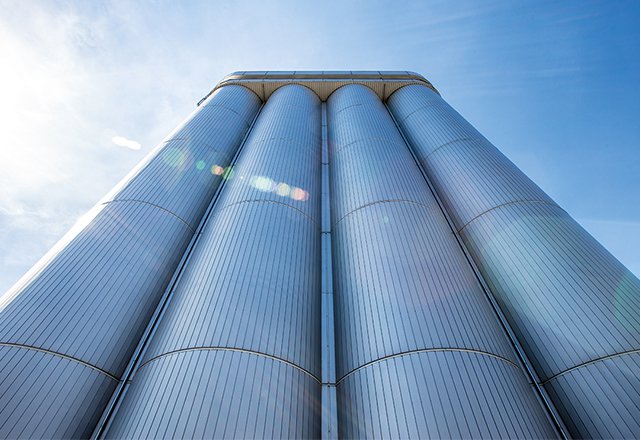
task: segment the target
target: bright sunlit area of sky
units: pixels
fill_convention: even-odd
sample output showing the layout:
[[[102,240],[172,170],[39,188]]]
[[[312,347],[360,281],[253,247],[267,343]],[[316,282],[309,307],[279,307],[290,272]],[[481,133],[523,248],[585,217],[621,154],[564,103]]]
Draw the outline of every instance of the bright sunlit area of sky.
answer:
[[[193,109],[195,105],[226,73],[239,70],[411,70],[425,75],[449,102],[628,267],[640,276],[640,125],[637,120],[640,113],[640,1],[577,1],[555,2],[534,1],[306,2],[236,1],[232,2],[22,1],[0,1],[0,120],[2,135],[0,147],[0,293],[6,290],[46,252],[65,232]]]

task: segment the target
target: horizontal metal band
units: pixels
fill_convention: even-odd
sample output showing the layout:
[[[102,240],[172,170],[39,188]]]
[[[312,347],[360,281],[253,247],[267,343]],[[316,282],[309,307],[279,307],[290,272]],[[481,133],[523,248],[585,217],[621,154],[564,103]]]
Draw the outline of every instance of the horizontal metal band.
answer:
[[[506,362],[511,366],[519,370],[522,368],[519,365],[508,359],[498,355],[480,350],[460,348],[442,347],[444,348],[418,349],[389,355],[366,363],[347,373],[337,380],[336,384],[340,384],[345,379],[356,372],[373,364],[394,358],[412,355],[413,354],[439,352],[458,352],[478,354],[484,356],[486,356]]]
[[[544,385],[557,378],[561,376],[583,367],[587,366],[610,359],[627,355],[638,353],[640,353],[640,349],[636,349],[613,354],[594,359],[577,365],[558,373],[540,382],[541,385]]]
[[[460,232],[467,226],[475,220],[488,213],[494,210],[501,208],[505,206],[516,204],[526,204],[530,203],[547,205],[559,208],[560,209],[565,212],[560,206],[553,202],[541,200],[531,200],[523,199],[521,200],[517,200],[504,203],[491,208],[481,213],[474,217],[462,226],[457,232]]]
[[[249,145],[254,146],[252,145],[257,145],[271,141],[277,141],[290,144],[297,145],[301,145],[305,147],[306,141],[301,141],[295,138],[271,137],[266,138],[260,138],[251,141]],[[321,152],[321,148],[311,148],[311,151]]]
[[[342,145],[338,144],[333,145],[331,153],[336,154],[346,148],[364,141],[385,141],[393,143],[400,143],[402,140],[395,138],[383,137],[379,136],[370,137],[360,138],[350,142]],[[402,142],[403,147],[406,146]]]
[[[348,109],[355,107],[362,107],[363,105],[362,103],[359,103],[355,104],[349,105],[339,110],[335,113],[336,115]]]
[[[429,104],[425,105],[422,106],[414,110],[403,118],[403,119],[399,121],[399,124],[401,124],[405,121],[410,117],[424,109],[435,107],[439,105],[439,103],[435,102],[430,102]]]
[[[214,147],[210,144],[209,143],[198,140],[197,143],[206,146],[206,147],[211,149],[217,153],[223,156],[228,163],[231,159],[227,153],[225,153]],[[165,145],[175,141],[191,141],[193,140],[189,137],[173,137],[163,142],[163,145]]]
[[[23,344],[4,342],[0,342],[0,346],[3,346],[35,351],[59,357],[77,363],[94,370],[118,382],[121,380],[115,376],[107,371],[87,362],[77,358],[61,353],[38,347]]]
[[[428,209],[430,207],[423,204],[415,201],[404,199],[384,199],[386,200],[381,200],[373,202],[368,203],[357,208],[349,212],[336,221],[331,227],[334,228],[344,219],[351,214],[360,210],[377,204],[388,203],[406,203],[420,206]]]
[[[223,105],[211,103],[212,104],[208,104],[202,109],[207,108],[214,108],[212,107],[222,108],[229,111],[229,112],[233,113],[239,117],[247,126],[248,128],[251,124],[252,118],[248,121],[244,118],[242,114],[238,113],[238,111]]]
[[[463,138],[459,138],[446,142],[430,152],[420,161],[424,162],[433,154],[437,151],[449,145],[454,144],[460,142],[468,141],[472,141],[476,140],[476,139],[468,137],[461,137]]]
[[[224,77],[221,82],[232,79],[236,80],[259,79],[324,79],[373,79],[384,80],[413,79],[428,82],[423,76],[415,72],[407,71],[236,71]]]
[[[161,206],[145,201],[134,199],[117,199],[101,203],[104,205],[121,202],[130,202],[143,204],[152,206],[161,210],[173,216],[179,220],[195,233],[196,231],[189,223],[176,214],[169,210]]]
[[[158,355],[142,363],[134,374],[138,371],[152,362],[167,356],[194,351],[228,351],[237,352],[256,355],[280,362],[292,367],[304,373],[314,379],[318,384],[322,384],[321,380],[312,373],[296,364],[281,358],[265,353],[252,350],[234,347],[208,346],[203,346],[201,347],[193,347],[175,350]]]
[[[300,213],[320,229],[320,225],[316,221],[307,214],[301,210],[291,205],[281,202],[275,200],[267,199],[251,199],[247,200],[243,200],[226,205],[222,206],[216,210],[219,212],[231,207],[234,206],[246,203],[271,203],[281,205],[292,209]]]

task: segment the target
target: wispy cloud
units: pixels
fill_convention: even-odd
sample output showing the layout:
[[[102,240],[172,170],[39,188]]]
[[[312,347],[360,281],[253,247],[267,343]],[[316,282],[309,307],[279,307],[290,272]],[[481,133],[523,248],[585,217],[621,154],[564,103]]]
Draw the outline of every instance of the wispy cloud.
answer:
[[[638,57],[633,56],[637,33],[606,40],[607,34],[637,29],[632,3],[625,7],[625,22],[611,24],[604,19],[607,7],[590,3],[539,6],[536,2],[433,2],[395,5],[384,1],[330,3],[322,8],[302,2],[135,2],[115,0],[100,2],[25,2],[0,0],[0,60],[0,121],[3,136],[0,151],[0,292],[9,287],[85,212],[108,191],[194,108],[195,103],[225,74],[235,70],[370,69],[408,69],[426,74],[455,106],[502,148],[527,165],[530,175],[552,193],[558,193],[557,181],[567,181],[567,162],[557,158],[558,145],[572,145],[576,133],[585,132],[579,145],[583,157],[592,157],[604,143],[622,148],[622,134],[635,128],[619,122],[624,110],[611,103],[601,87],[622,87],[629,102],[640,102],[633,74],[626,83],[613,76],[625,71],[638,73]],[[640,154],[629,136],[624,162],[601,161],[588,172],[601,175],[601,181],[637,181],[633,161]],[[627,207],[625,219],[634,214],[630,184],[618,191],[607,189],[619,199],[610,201],[602,195],[599,201],[604,210],[614,205]],[[587,90],[572,107],[558,105],[557,96],[567,90]],[[602,61],[618,55],[621,46],[629,58],[611,70]],[[589,121],[576,112],[607,108]],[[582,206],[594,205],[587,195]],[[332,23],[330,32],[318,23]],[[530,154],[539,159],[531,165]],[[582,216],[598,215],[584,210]]]
[[[112,136],[112,141],[115,145],[133,150],[139,150],[141,149],[141,145],[139,142],[128,139],[122,136],[114,136],[113,138]]]

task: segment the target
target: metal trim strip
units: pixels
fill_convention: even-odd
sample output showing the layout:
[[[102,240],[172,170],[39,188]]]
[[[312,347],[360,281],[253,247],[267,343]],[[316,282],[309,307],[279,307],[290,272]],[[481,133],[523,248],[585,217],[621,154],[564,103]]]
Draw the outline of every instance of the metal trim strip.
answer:
[[[546,379],[539,384],[545,385],[555,379],[566,374],[578,369],[597,363],[610,359],[633,354],[640,353],[640,349],[636,349],[612,354],[587,361],[560,372]]]
[[[348,377],[360,370],[374,364],[390,359],[400,357],[409,356],[413,354],[436,352],[460,352],[477,354],[494,358],[505,362],[515,368],[520,370],[520,366],[516,364],[508,359],[498,355],[480,350],[452,347],[440,347],[436,348],[432,348],[412,350],[404,352],[391,354],[366,363],[356,368],[345,374],[339,379],[337,380],[336,384],[339,384]]]
[[[199,347],[192,347],[170,351],[148,359],[137,368],[135,373],[137,374],[139,370],[153,362],[167,356],[174,355],[186,352],[199,351],[231,351],[252,354],[260,356],[283,363],[294,368],[295,368],[311,377],[320,384],[322,383],[321,379],[317,378],[314,374],[298,365],[294,363],[278,357],[261,352],[242,348],[234,347],[212,346],[203,346]]]
[[[33,346],[22,344],[13,343],[5,342],[0,342],[0,346],[10,347],[23,349],[35,351],[59,357],[68,360],[73,361],[98,372],[112,379],[117,382],[121,382],[118,378],[107,371],[100,368],[83,360],[54,351]]]
[[[145,201],[141,200],[133,199],[114,199],[101,204],[104,205],[111,204],[121,202],[130,202],[148,205],[159,209],[175,217],[183,223],[192,231],[196,234],[196,230],[185,220],[173,212],[159,205]]]

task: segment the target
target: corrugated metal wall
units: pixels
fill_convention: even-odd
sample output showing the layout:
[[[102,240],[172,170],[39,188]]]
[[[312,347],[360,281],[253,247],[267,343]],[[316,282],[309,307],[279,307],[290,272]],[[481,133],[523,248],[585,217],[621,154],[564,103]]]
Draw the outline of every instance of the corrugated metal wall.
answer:
[[[465,243],[552,399],[573,436],[583,438],[640,438],[640,282],[563,210],[455,111],[438,95],[426,87],[410,85],[397,91],[389,99],[390,108],[422,164]]]
[[[555,433],[517,361],[512,348],[421,173],[384,105],[373,91],[361,85],[347,85],[334,92],[327,104],[332,177],[332,198],[337,380],[340,437],[348,438],[418,438],[479,437],[508,438],[525,437],[544,438],[553,437]]]
[[[142,362],[106,437],[199,438],[307,438],[320,436],[321,316],[320,261],[321,103],[314,93],[302,86],[290,85],[279,89],[270,97],[260,114],[215,208],[203,231]]]
[[[427,85],[407,85],[391,95],[388,104],[395,121],[374,90],[355,83],[341,86],[324,105],[310,88],[278,82],[256,120],[262,102],[251,90],[235,84],[219,88],[86,218],[88,224],[63,242],[0,301],[0,438],[87,437],[102,414],[108,437],[147,438],[257,437],[264,438],[336,437],[336,421],[339,437],[452,437],[549,438],[557,433],[511,345],[515,337],[574,437],[640,438],[640,282]],[[503,328],[466,255],[468,251],[509,324]],[[235,166],[229,167],[253,122]],[[320,80],[316,92],[329,94],[328,84]],[[439,197],[441,206],[431,192],[425,174]],[[122,380],[134,372],[130,387]],[[166,286],[180,272],[173,289]],[[403,134],[421,164],[416,163]]]
[[[30,438],[85,437],[90,435],[119,380],[221,179],[212,166],[225,167],[242,140],[260,105],[260,100],[251,92],[239,85],[219,90],[158,148],[155,153],[96,210],[87,225],[56,252],[43,260],[31,276],[7,293],[0,302],[0,438]]]

